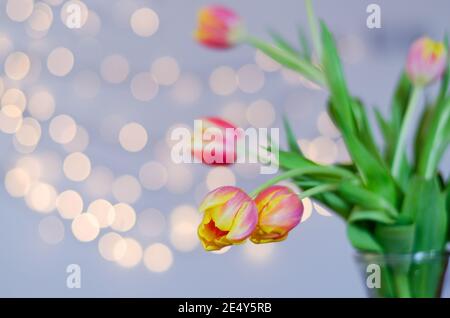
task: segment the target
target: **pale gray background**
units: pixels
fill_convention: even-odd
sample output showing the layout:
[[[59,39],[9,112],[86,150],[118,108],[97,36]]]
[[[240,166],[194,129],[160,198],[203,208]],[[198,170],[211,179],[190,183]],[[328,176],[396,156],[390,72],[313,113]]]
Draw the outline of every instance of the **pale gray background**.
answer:
[[[244,260],[240,246],[223,255],[207,254],[199,248],[191,253],[175,253],[174,265],[168,272],[158,275],[150,272],[142,265],[129,271],[103,260],[98,253],[96,243],[82,244],[75,240],[70,232],[70,225],[66,223],[66,236],[63,242],[55,246],[48,246],[40,240],[37,228],[41,216],[28,210],[23,201],[12,199],[0,185],[0,296],[69,297],[101,297],[105,296],[146,297],[365,297],[364,291],[357,267],[352,259],[353,251],[346,239],[344,224],[335,217],[322,217],[316,213],[296,230],[286,242],[277,245],[274,256],[269,262],[255,265]],[[98,133],[96,125],[100,116],[114,112],[152,126],[152,132],[160,139],[171,124],[181,122],[189,124],[199,115],[219,113],[219,106],[236,99],[250,102],[260,97],[268,98],[276,107],[278,127],[288,96],[298,96],[300,110],[290,114],[297,134],[305,139],[319,135],[315,125],[315,117],[323,109],[325,94],[304,88],[287,86],[278,75],[267,74],[265,88],[255,95],[237,93],[229,97],[217,97],[205,86],[201,98],[195,107],[180,109],[172,106],[164,91],[146,108],[129,96],[128,82],[117,89],[103,84],[99,97],[82,105],[70,95],[68,78],[57,80],[44,69],[40,79],[54,90],[59,112],[70,113],[90,131],[91,143],[87,152],[96,163],[106,163],[118,174],[128,172],[137,173],[139,165],[152,157],[151,142],[146,151],[135,158],[124,154],[119,149],[96,140]],[[359,63],[346,66],[350,87],[355,94],[363,97],[369,106],[378,105],[386,112],[393,86],[401,69],[409,45],[414,38],[426,34],[440,39],[449,25],[450,2],[446,0],[421,1],[417,0],[374,1],[358,0],[318,0],[316,6],[318,13],[338,36],[354,33],[361,38],[368,50]],[[98,37],[102,50],[89,52],[80,50],[78,37],[66,29],[59,20],[59,10],[55,10],[55,22],[46,39],[49,49],[58,45],[67,46],[77,55],[78,62],[74,71],[89,69],[97,71],[101,58],[113,52],[126,55],[134,73],[148,68],[152,60],[165,54],[176,57],[182,69],[196,73],[206,82],[213,67],[225,64],[237,67],[253,61],[254,51],[246,46],[222,53],[216,53],[198,46],[191,38],[197,8],[212,1],[182,0],[134,0],[135,4],[149,6],[158,12],[161,24],[158,33],[147,39],[137,38],[129,28],[118,28],[111,18],[111,5],[116,0],[88,0],[88,4],[102,18],[102,29]],[[267,0],[231,0],[222,2],[238,10],[253,33],[267,38],[266,32],[271,26],[295,42],[297,25],[306,27],[306,18],[302,1],[296,0],[271,1]],[[137,211],[149,205],[168,213],[175,205],[194,202],[191,193],[177,196],[165,191],[154,193],[146,192],[137,205]],[[6,0],[0,0],[0,32],[7,32],[13,40],[16,48],[26,50],[29,41],[21,25],[11,22],[4,14]],[[2,181],[6,169],[17,156],[12,146],[10,137],[0,134],[0,171]],[[82,269],[82,289],[70,290],[65,287],[65,267],[71,263],[80,264]],[[377,2],[382,8],[382,30],[370,30],[366,28],[366,5]],[[266,178],[262,177],[251,182],[238,180],[240,186],[250,189]],[[47,134],[41,142],[40,149],[61,149],[51,144]],[[196,167],[196,178],[204,178],[206,168]],[[312,121],[301,111],[303,97],[307,102],[305,111]],[[449,156],[443,165],[448,174]],[[69,184],[62,183],[57,186],[63,188]]]

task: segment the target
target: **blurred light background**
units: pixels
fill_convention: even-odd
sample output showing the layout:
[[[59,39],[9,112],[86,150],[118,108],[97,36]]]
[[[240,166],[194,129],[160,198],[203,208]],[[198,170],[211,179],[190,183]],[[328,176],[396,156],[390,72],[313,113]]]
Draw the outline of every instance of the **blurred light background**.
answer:
[[[294,73],[282,68],[264,55],[246,46],[223,52],[214,52],[198,46],[192,39],[197,9],[212,1],[152,0],[42,0],[0,0],[0,171],[3,185],[0,189],[0,296],[121,297],[365,297],[362,280],[346,237],[344,224],[329,211],[306,199],[303,223],[281,244],[256,246],[247,244],[213,253],[204,252],[197,241],[196,229],[200,216],[195,207],[208,191],[222,185],[238,185],[248,191],[269,177],[259,175],[259,166],[246,164],[231,167],[209,168],[199,165],[175,165],[170,162],[170,131],[177,127],[191,127],[195,118],[207,115],[219,115],[243,127],[281,127],[281,116],[287,114],[295,129],[301,147],[310,159],[325,164],[349,161],[344,144],[325,111],[326,94]],[[423,1],[316,0],[316,11],[336,33],[352,91],[371,107],[378,106],[387,114],[391,94],[411,41],[424,33],[441,39],[448,27],[449,2],[445,0]],[[266,38],[268,29],[275,29],[295,43],[298,27],[308,29],[302,1],[231,0],[221,2],[239,11],[253,34]],[[366,6],[377,2],[382,8],[382,29],[372,31],[366,27]],[[82,29],[70,29],[64,25],[66,8],[73,3],[81,4]],[[72,263],[81,265],[82,289],[66,288],[66,267]],[[448,177],[450,159],[448,153],[443,168]]]

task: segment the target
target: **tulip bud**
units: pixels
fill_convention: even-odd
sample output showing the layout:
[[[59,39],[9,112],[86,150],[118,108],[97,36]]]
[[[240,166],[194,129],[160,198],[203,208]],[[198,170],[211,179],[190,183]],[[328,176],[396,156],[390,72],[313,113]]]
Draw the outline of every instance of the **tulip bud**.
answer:
[[[194,135],[192,151],[193,155],[202,162],[209,165],[227,165],[235,163],[237,159],[237,142],[240,137],[239,130],[232,124],[220,118],[209,117],[201,119],[199,127],[196,125],[195,129],[200,129]],[[195,139],[201,139],[200,142]]]
[[[303,205],[297,194],[287,187],[283,186],[272,186],[259,193],[255,200],[258,210],[259,217],[257,226],[251,237],[251,241],[258,244],[282,241],[287,238],[288,234],[293,228],[299,224],[303,213]]]
[[[258,215],[257,209],[253,200],[244,192],[238,188],[229,186],[225,186],[217,189],[209,193],[202,202],[199,209],[204,215],[202,222],[199,226],[198,231],[198,235],[205,249],[209,251],[219,250],[226,246],[243,243],[255,229],[257,223]]]
[[[418,86],[426,86],[439,79],[444,72],[447,66],[447,51],[445,45],[439,42],[434,42],[431,38],[423,37],[416,41],[411,48],[408,56],[406,70],[411,81]]]
[[[217,5],[213,5],[201,9],[198,14],[198,26],[195,32],[195,37],[197,41],[204,45],[212,48],[221,49],[229,48],[237,44],[240,40],[244,33],[244,28],[241,20],[233,10]]]

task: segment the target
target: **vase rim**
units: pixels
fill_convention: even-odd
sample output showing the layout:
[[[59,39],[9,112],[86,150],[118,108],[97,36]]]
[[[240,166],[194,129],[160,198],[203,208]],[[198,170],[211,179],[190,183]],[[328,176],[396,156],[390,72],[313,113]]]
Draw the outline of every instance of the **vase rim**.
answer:
[[[385,260],[393,259],[391,260],[398,259],[396,260],[405,259],[424,260],[439,257],[449,258],[450,254],[450,250],[447,248],[443,250],[418,251],[410,253],[385,253],[367,252],[359,251],[355,253],[355,258],[359,260],[368,259],[387,259]]]

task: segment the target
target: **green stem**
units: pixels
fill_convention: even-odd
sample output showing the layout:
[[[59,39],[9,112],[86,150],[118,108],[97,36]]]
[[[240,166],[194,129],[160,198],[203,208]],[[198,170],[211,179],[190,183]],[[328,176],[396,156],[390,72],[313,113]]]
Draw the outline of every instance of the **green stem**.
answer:
[[[405,153],[406,146],[407,136],[415,111],[417,105],[422,91],[422,86],[415,86],[409,101],[404,119],[402,125],[400,132],[399,138],[397,144],[392,166],[392,174],[397,180],[400,176],[401,166]]]
[[[322,45],[320,37],[319,29],[317,20],[314,11],[314,9],[312,4],[312,0],[305,0],[305,3],[308,20],[309,25],[315,50],[318,58],[319,58],[319,61],[322,57]]]
[[[321,193],[333,191],[337,189],[337,185],[333,184],[323,184],[307,190],[299,194],[299,198],[302,199],[308,198]]]
[[[326,83],[325,78],[321,70],[307,60],[303,59],[288,51],[282,49],[276,46],[259,39],[252,36],[246,36],[244,40],[246,43],[258,49],[270,57],[277,62],[286,67],[297,72],[302,75],[309,80],[313,82],[322,87],[324,87]]]
[[[439,164],[440,158],[449,140],[445,141],[445,134],[446,126],[449,125],[450,115],[450,99],[441,101],[437,106],[434,117],[428,130],[428,137],[423,146],[422,144],[422,153],[419,159],[418,170],[419,174],[428,180],[434,177]]]
[[[410,298],[412,297],[409,285],[408,275],[406,273],[400,272],[395,272],[394,271],[393,276],[395,283],[396,293],[396,297],[401,298]]]
[[[304,168],[299,168],[291,170],[277,176],[263,184],[255,190],[249,195],[252,197],[256,197],[259,193],[268,187],[276,184],[281,181],[295,177],[300,175],[309,174],[323,174],[336,177],[349,178],[354,178],[354,175],[350,172],[343,169],[339,169],[335,167],[302,167]]]

